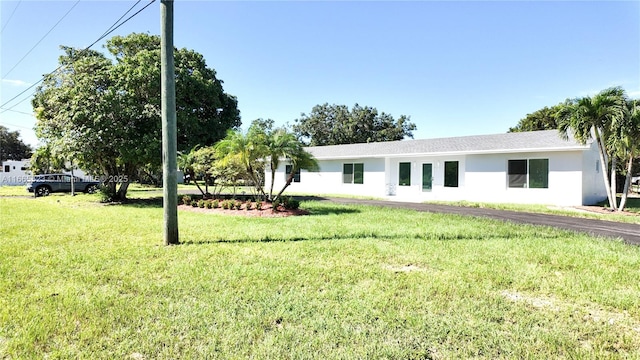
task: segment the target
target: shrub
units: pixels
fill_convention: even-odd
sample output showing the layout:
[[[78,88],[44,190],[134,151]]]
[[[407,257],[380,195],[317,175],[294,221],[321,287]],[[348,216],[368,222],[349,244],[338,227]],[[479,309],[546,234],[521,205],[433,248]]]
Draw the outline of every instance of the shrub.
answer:
[[[112,193],[108,186],[100,185],[99,189],[100,201],[102,203],[106,203],[113,202],[113,201],[115,197],[115,193]]]
[[[191,206],[194,207],[198,207],[198,202],[193,200],[192,199]]]
[[[295,210],[299,208],[301,202],[295,199],[288,199],[288,200],[284,205],[285,209],[291,210]]]
[[[219,201],[216,199],[217,200],[213,200],[212,203],[212,208],[216,209],[216,207],[217,209],[219,205]]]
[[[245,203],[245,210],[251,210],[252,206],[252,203],[248,201],[248,202]]]
[[[190,196],[188,195],[184,195],[182,198],[182,203],[185,205],[191,205],[192,200]]]
[[[242,202],[237,200],[235,202],[235,208],[236,210],[240,210],[242,207]]]
[[[197,206],[200,208],[204,208],[205,206],[205,200],[200,200],[197,202]]]
[[[212,209],[213,205],[211,200],[206,200],[205,203],[205,207],[208,209]]]
[[[262,201],[257,201],[255,205],[255,208],[258,210],[262,210],[263,205]]]

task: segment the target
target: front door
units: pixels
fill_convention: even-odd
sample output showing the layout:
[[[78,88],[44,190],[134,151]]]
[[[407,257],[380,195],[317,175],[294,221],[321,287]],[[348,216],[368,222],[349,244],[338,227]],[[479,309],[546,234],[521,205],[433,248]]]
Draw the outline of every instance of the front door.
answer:
[[[425,163],[423,164],[422,165],[422,190],[425,192],[431,191],[432,187],[432,179],[433,181],[432,172],[432,164],[430,163]]]

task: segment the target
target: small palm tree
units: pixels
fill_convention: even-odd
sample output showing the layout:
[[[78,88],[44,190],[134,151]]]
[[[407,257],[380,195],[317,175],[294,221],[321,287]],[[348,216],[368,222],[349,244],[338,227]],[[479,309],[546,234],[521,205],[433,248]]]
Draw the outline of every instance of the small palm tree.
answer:
[[[271,169],[271,183],[269,193],[269,200],[274,201],[273,190],[275,179],[275,173],[280,164],[281,160],[288,159],[295,155],[301,146],[299,141],[293,134],[288,132],[284,129],[276,129],[267,135],[267,140],[268,156]]]
[[[296,172],[301,169],[310,170],[314,170],[318,169],[318,163],[316,159],[310,153],[305,150],[300,142],[296,143],[298,144],[293,152],[287,155],[286,159],[291,163],[291,170],[287,177],[286,183],[273,200],[277,200],[282,194],[285,190],[292,182],[294,178]]]
[[[626,174],[624,187],[618,211],[622,211],[625,207],[631,182],[633,162],[637,155],[639,150],[640,138],[640,100],[628,100],[626,103],[625,116],[618,122],[613,125],[616,132],[614,138],[616,139],[615,143],[616,147],[619,152],[619,156],[626,161]]]
[[[558,112],[558,128],[561,134],[566,140],[570,131],[576,140],[583,144],[593,138],[597,144],[603,169],[603,177],[611,210],[616,210],[616,194],[615,181],[616,159],[614,151],[615,144],[613,124],[620,121],[624,116],[626,105],[624,91],[619,87],[615,87],[604,90],[593,97],[585,97],[566,101]],[[609,159],[611,160],[611,183],[607,178]]]
[[[258,162],[267,156],[267,148],[265,144],[265,139],[266,135],[261,131],[255,129],[251,129],[246,134],[238,131],[229,130],[225,138],[218,142],[215,146],[219,158],[222,164],[228,163],[234,161],[238,161],[245,169],[249,178],[260,195],[265,196],[262,186],[261,176],[257,172],[260,167]]]

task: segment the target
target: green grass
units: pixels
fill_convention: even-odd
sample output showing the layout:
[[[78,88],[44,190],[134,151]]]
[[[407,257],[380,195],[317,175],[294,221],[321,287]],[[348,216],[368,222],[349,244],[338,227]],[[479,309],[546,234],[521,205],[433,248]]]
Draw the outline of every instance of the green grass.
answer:
[[[640,358],[640,249],[615,240],[594,238],[542,227],[507,224],[498,221],[371,207],[302,202],[312,215],[292,218],[249,218],[187,212],[179,212],[181,246],[161,246],[162,210],[156,202],[142,201],[124,205],[100,205],[96,194],[39,198],[0,197],[0,358],[133,358],[160,359],[199,358],[312,359],[539,358]]]
[[[640,208],[640,198],[636,198],[628,197],[625,209],[626,214],[606,213],[598,213],[579,211],[575,209],[555,207],[546,205],[528,204],[492,203],[461,201],[431,201],[426,203],[467,207],[492,209],[547,214],[566,216],[595,219],[629,223],[640,224]],[[605,207],[605,204],[600,204],[600,206]]]

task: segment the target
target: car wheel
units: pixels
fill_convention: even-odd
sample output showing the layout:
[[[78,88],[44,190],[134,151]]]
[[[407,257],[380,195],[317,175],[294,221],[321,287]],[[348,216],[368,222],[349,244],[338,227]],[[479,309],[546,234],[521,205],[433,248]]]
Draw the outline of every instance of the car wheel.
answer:
[[[95,193],[98,189],[97,185],[90,185],[86,187],[85,192],[91,194]]]
[[[36,196],[47,196],[50,194],[51,190],[48,186],[41,186],[36,189]]]

